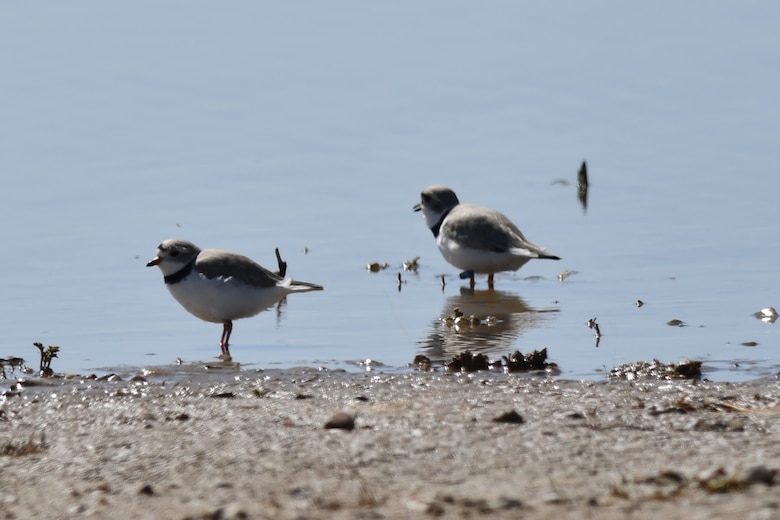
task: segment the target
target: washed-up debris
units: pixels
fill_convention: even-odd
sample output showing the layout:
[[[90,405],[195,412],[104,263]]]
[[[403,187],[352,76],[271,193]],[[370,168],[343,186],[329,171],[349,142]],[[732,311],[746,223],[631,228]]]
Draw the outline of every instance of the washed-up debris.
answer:
[[[539,350],[535,350],[525,355],[523,355],[520,351],[516,351],[509,356],[502,356],[503,366],[507,372],[518,372],[538,370],[544,370],[556,364],[547,363],[547,348]]]
[[[469,351],[465,351],[465,352],[455,355],[452,360],[446,364],[447,370],[451,372],[474,372],[490,369],[490,362],[487,356],[481,353],[473,354]]]
[[[571,276],[578,274],[578,271],[572,270],[564,270],[563,272],[559,273],[558,278],[560,282],[562,282],[569,278]],[[544,277],[536,277],[530,276],[525,278],[528,280],[537,279],[541,279]]]
[[[524,422],[523,418],[517,411],[513,409],[502,414],[492,419],[493,422],[502,423],[507,423],[520,424]]]
[[[600,340],[602,336],[599,325],[596,321],[596,317],[590,319],[586,322],[586,326],[591,329],[595,330],[596,346],[597,347],[599,346]]]
[[[367,270],[373,273],[375,273],[388,268],[388,264],[385,262],[372,262],[374,263],[369,263],[367,266]]]
[[[404,271],[409,271],[417,273],[419,265],[418,262],[420,258],[418,255],[411,260],[405,260],[403,263],[403,267]]]
[[[758,343],[754,341],[748,341],[740,343],[741,346],[748,347],[753,347],[758,346]]]
[[[679,363],[674,363],[664,364],[654,359],[652,363],[644,361],[619,365],[610,371],[610,377],[624,379],[631,381],[644,378],[665,379],[700,379],[702,375],[701,367],[703,362],[690,360]]]
[[[769,469],[764,464],[751,467],[739,473],[733,474],[729,474],[720,467],[710,475],[700,480],[699,484],[702,488],[711,493],[726,493],[734,491],[742,490],[754,484],[775,485],[778,473],[778,469]]]
[[[658,497],[672,498],[687,489],[696,486],[710,493],[726,493],[743,490],[752,485],[759,484],[773,487],[777,482],[778,470],[767,468],[763,463],[734,473],[729,473],[721,467],[708,472],[697,478],[688,478],[683,474],[674,470],[665,470],[656,475],[645,478],[637,481],[641,483],[670,488],[667,492],[657,492]]]
[[[355,420],[353,416],[343,411],[340,411],[333,414],[329,420],[325,423],[324,428],[327,429],[334,429],[353,430],[355,427]]]
[[[560,372],[556,363],[547,362],[547,348],[535,350],[525,355],[518,351],[494,360],[489,359],[487,355],[480,353],[475,354],[467,350],[453,356],[451,360],[444,363],[446,370],[452,372],[496,371],[510,373],[537,371],[544,370],[556,375]],[[426,371],[436,370],[432,367],[432,361],[426,355],[418,354],[412,364],[419,369]]]
[[[644,304],[643,300],[637,299],[635,303],[636,306],[638,307],[642,307]]]
[[[413,365],[418,368],[424,371],[431,371],[431,360],[427,356],[420,354],[415,356],[413,361]]]
[[[772,307],[766,307],[757,312],[753,314],[756,318],[768,324],[772,324],[778,319],[778,314],[776,310]]]
[[[40,362],[40,377],[50,377],[53,375],[53,371],[50,366],[53,359],[54,358],[58,357],[59,346],[51,345],[44,349],[43,344],[35,341],[34,346],[40,350],[41,357]]]
[[[594,329],[597,335],[600,335],[600,331],[599,326],[596,321],[597,318],[593,317],[595,318],[590,319],[586,322],[586,326],[589,328]]]
[[[676,319],[672,319],[666,323],[667,325],[672,326],[683,327],[687,325],[681,320],[677,319]]]
[[[558,282],[562,282],[568,279],[569,277],[580,273],[577,271],[569,271],[568,269],[564,269],[564,271],[558,274]],[[544,276],[526,276],[523,280],[534,280],[532,281],[540,280],[544,280]]]
[[[584,159],[578,172],[577,181],[578,199],[582,206],[584,213],[587,209],[588,189],[589,185],[586,160],[585,162]]]
[[[12,440],[0,445],[0,456],[5,456],[16,457],[36,454],[48,449],[48,445],[45,438],[45,435],[42,431],[37,442],[32,434],[27,441],[16,441]]]
[[[510,517],[521,518],[527,515],[522,512],[528,509],[519,498],[502,494],[488,498],[484,498],[471,493],[454,493],[444,492],[436,495],[425,507],[424,511],[428,518],[453,518],[457,517],[470,518],[497,517],[505,518]],[[512,516],[507,516],[511,512],[515,512]]]

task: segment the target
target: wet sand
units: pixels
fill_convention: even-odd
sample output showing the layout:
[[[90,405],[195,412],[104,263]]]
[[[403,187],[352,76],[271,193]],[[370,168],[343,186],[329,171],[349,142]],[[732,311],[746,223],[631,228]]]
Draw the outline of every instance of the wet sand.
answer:
[[[375,373],[351,374],[313,369],[217,371],[206,376],[172,367],[168,371],[131,380],[100,381],[77,378],[5,393],[0,414],[0,518],[323,518],[597,518],[739,518],[743,519],[780,518],[780,388],[776,381],[733,384],[688,381],[580,382],[510,374]],[[325,429],[324,424],[339,410],[356,418],[354,430]]]

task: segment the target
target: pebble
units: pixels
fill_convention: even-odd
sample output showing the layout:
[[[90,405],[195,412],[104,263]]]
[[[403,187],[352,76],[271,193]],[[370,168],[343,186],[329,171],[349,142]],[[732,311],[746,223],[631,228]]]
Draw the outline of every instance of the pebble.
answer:
[[[510,410],[494,418],[493,422],[505,423],[509,423],[520,424],[524,422],[523,418],[518,412],[514,410]]]
[[[353,430],[355,427],[355,421],[354,417],[347,413],[342,411],[340,411],[333,414],[329,420],[325,423],[324,428],[327,429],[336,429]]]
[[[773,485],[777,471],[768,469],[765,465],[761,464],[752,467],[746,470],[743,478],[746,483],[761,483],[769,485]]]

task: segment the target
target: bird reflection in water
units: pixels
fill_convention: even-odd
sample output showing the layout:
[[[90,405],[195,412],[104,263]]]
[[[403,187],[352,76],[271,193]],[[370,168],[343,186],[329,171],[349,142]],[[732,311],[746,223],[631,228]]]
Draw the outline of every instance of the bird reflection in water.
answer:
[[[443,362],[462,352],[482,353],[492,357],[507,355],[518,348],[515,344],[524,331],[537,327],[547,319],[545,315],[558,309],[541,310],[533,309],[521,298],[514,293],[498,290],[474,290],[462,288],[460,294],[448,297],[440,317],[433,322],[427,337],[419,341],[419,353],[429,357],[433,362]],[[457,326],[452,321],[445,323],[447,316],[451,316],[455,307],[464,316]],[[477,317],[479,322],[469,319],[473,316]]]

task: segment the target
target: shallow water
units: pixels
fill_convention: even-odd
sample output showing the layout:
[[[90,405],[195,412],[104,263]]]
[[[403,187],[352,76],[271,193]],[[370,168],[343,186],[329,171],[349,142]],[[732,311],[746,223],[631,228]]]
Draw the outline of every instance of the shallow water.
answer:
[[[0,24],[0,62],[4,67],[0,180],[3,253],[0,352],[37,361],[34,340],[62,347],[55,371],[83,372],[215,358],[221,327],[190,317],[167,293],[158,270],[145,267],[160,240],[175,237],[243,253],[273,269],[273,247],[279,247],[293,277],[325,285],[325,292],[291,295],[281,308],[235,324],[231,349],[234,360],[251,367],[322,365],[362,370],[359,360],[376,359],[388,370],[405,367],[419,352],[437,358],[468,348],[495,355],[546,348],[566,378],[600,378],[616,364],[654,358],[667,362],[700,358],[710,379],[741,380],[775,375],[780,364],[776,329],[751,315],[776,301],[778,238],[776,208],[779,126],[776,22],[780,7],[710,2],[706,7],[674,5],[674,19],[663,6],[573,5],[526,6],[500,2],[488,8],[464,2],[376,5],[348,2],[306,5],[235,3],[228,8],[192,1],[186,10],[144,2],[126,6],[79,2],[40,10],[22,4],[6,5]],[[563,257],[560,262],[532,261],[516,273],[497,275],[495,293],[479,278],[476,295],[465,294],[456,269],[446,264],[413,206],[421,189],[436,182],[453,186],[461,200],[491,206],[509,215],[532,241]],[[497,319],[496,325],[456,333],[440,323],[454,306]],[[591,182],[586,209],[577,201],[576,172],[586,158]],[[403,261],[421,256],[418,273],[404,273],[400,292],[396,282]],[[595,316],[603,334],[598,347],[586,321]],[[374,260],[391,265],[377,274],[365,269]],[[684,320],[684,328],[665,325],[670,319]]]

